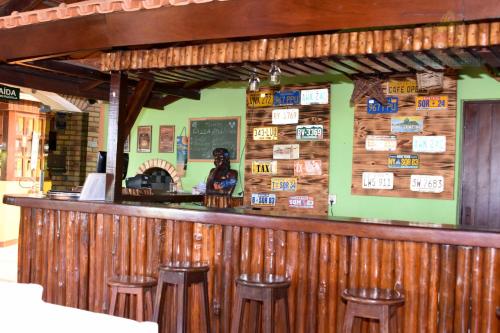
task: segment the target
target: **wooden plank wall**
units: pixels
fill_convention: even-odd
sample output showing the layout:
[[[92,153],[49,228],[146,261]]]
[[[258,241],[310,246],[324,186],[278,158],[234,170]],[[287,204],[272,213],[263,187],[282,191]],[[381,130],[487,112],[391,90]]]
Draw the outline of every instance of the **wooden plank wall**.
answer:
[[[416,111],[415,100],[416,94],[391,94],[399,98],[399,109],[397,113],[391,114],[368,114],[366,101],[355,105],[355,113],[353,151],[352,194],[417,198],[454,199],[454,181],[456,129],[457,95],[457,84],[456,77],[445,76],[443,91],[435,96],[443,95],[448,97],[448,110],[432,111]],[[399,117],[401,116],[423,116],[423,132],[417,133],[396,133],[398,146],[396,152],[388,152],[366,151],[365,144],[367,135],[391,135],[391,117]],[[412,174],[425,175],[440,175],[444,177],[444,193],[430,193],[414,192],[410,190],[410,178]],[[426,135],[431,136],[442,135],[446,136],[446,153],[418,153],[412,152],[412,141],[414,135]],[[362,189],[362,172],[394,172],[394,190],[387,190]],[[420,155],[420,167],[416,169],[388,169],[388,158],[389,154],[409,154]],[[387,84],[384,83],[384,91],[387,92]],[[398,78],[403,81],[406,78]]]
[[[288,275],[292,282],[289,292],[292,332],[341,332],[345,305],[339,295],[345,287],[372,287],[395,288],[405,293],[405,305],[398,310],[401,327],[399,332],[470,332],[474,333],[499,332],[500,322],[494,312],[500,301],[500,249],[387,240],[338,235],[283,231],[258,228],[236,227],[134,217],[68,212],[30,208],[22,208],[19,250],[19,282],[41,284],[44,288],[44,299],[48,302],[101,312],[108,312],[110,294],[105,281],[114,274],[143,274],[156,276],[158,264],[171,261],[208,262],[210,266],[209,279],[209,292],[212,332],[229,332],[234,298],[234,280],[240,273],[256,273]],[[202,332],[197,316],[190,320],[189,332]],[[362,332],[372,332],[376,324],[364,322]],[[276,325],[281,333],[283,328],[282,316],[277,316]],[[199,314],[198,303],[192,303],[191,309],[195,315]]]
[[[272,193],[276,194],[277,202],[275,207],[258,207],[263,210],[305,212],[310,215],[328,215],[328,202],[330,134],[330,104],[323,105],[305,105],[275,106],[256,108],[247,108],[246,117],[245,185],[244,204],[250,206],[251,193]],[[271,177],[294,177],[294,160],[277,160],[277,167],[278,171],[276,175],[252,175],[252,161],[261,160],[273,160],[273,148],[274,144],[300,144],[299,160],[321,160],[322,176],[298,176],[298,184],[296,192],[277,191],[271,192]],[[284,108],[299,108],[299,124],[277,125],[272,125],[272,110]],[[323,125],[323,139],[315,141],[296,141],[296,125]],[[254,141],[253,136],[253,129],[259,127],[278,127],[278,140],[268,141]],[[288,198],[292,196],[310,196],[314,198],[314,208],[288,208]],[[297,90],[331,88],[327,85],[282,86],[282,91],[291,90]]]

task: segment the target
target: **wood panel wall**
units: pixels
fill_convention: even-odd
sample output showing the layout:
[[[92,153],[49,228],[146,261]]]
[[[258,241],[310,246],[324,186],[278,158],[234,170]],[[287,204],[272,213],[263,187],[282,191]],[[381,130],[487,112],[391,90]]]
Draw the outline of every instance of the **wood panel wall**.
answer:
[[[328,215],[328,202],[330,135],[330,103],[321,105],[304,105],[274,106],[255,108],[247,107],[246,120],[245,183],[244,204],[250,206],[251,193],[272,193],[276,195],[277,202],[275,207],[258,207],[263,210],[302,212],[312,215]],[[273,160],[273,147],[277,144],[299,144],[299,160],[321,160],[322,175],[294,176],[294,160],[277,160],[277,175],[268,175],[252,174],[252,162],[260,160]],[[323,139],[314,141],[296,141],[296,125],[323,125]],[[272,110],[277,109],[299,109],[299,124],[272,125]],[[271,191],[271,180],[275,177],[297,177],[297,192],[279,191]],[[253,140],[253,129],[259,127],[278,127],[278,140]],[[314,208],[290,208],[288,198],[293,196],[309,196],[314,198]],[[288,86],[282,87],[281,91],[317,89],[328,89],[330,94],[330,84],[321,85]]]
[[[191,262],[206,261],[210,264],[209,281],[210,314],[213,332],[229,332],[234,298],[234,280],[240,273],[257,273],[287,275],[293,281],[289,291],[292,332],[341,332],[345,305],[341,300],[340,293],[345,287],[372,287],[395,288],[405,293],[405,305],[398,310],[401,326],[399,332],[471,332],[476,333],[499,332],[500,322],[495,315],[495,309],[500,303],[500,249],[388,240],[347,236],[216,225],[124,216],[60,211],[48,209],[22,208],[19,250],[19,282],[41,284],[44,288],[44,299],[48,302],[101,312],[108,312],[110,293],[105,281],[114,274],[143,274],[156,276],[158,264],[176,260]],[[198,318],[190,319],[190,332],[202,332]],[[376,324],[363,322],[362,332],[372,332]],[[195,303],[190,307],[195,315],[199,314],[199,305]],[[280,333],[283,328],[282,319],[278,317],[276,323]]]
[[[387,114],[368,114],[366,101],[355,105],[355,113],[353,151],[352,193],[358,195],[370,195],[418,198],[453,199],[454,195],[454,184],[456,129],[457,95],[457,82],[456,77],[445,76],[443,80],[443,91],[435,96],[448,96],[448,110],[416,111],[415,98],[418,94],[398,94],[390,95],[399,97],[399,109],[397,113]],[[444,176],[444,191],[440,193],[432,193],[414,192],[410,190],[410,178],[412,174]],[[442,135],[446,136],[446,151],[442,153],[420,153],[412,152],[413,136],[435,136]],[[362,172],[394,172],[394,190],[387,190],[362,189]],[[417,133],[391,133],[391,118],[403,116],[423,116],[423,132]],[[365,144],[367,135],[397,135],[397,151],[366,151]],[[392,154],[409,154],[418,155],[420,159],[420,165],[418,169],[388,169],[388,156]],[[387,84],[384,82],[384,92],[387,93]],[[394,80],[405,80],[405,77]]]

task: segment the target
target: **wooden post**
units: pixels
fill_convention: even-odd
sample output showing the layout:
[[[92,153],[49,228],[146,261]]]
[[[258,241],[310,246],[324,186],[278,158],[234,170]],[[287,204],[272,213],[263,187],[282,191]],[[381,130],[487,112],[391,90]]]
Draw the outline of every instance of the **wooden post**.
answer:
[[[107,182],[106,191],[106,201],[121,201],[122,178],[124,157],[123,148],[125,136],[121,133],[126,116],[127,88],[127,75],[120,71],[111,73],[110,92],[110,99],[108,117],[107,159],[106,160],[106,173],[111,175],[111,181]]]

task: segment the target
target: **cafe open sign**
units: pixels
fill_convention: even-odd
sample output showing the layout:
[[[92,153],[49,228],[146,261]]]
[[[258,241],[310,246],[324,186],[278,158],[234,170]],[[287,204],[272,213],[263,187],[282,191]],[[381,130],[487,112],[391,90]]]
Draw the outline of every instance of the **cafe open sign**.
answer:
[[[20,98],[20,89],[3,85],[0,85],[0,99],[17,100],[21,99]]]

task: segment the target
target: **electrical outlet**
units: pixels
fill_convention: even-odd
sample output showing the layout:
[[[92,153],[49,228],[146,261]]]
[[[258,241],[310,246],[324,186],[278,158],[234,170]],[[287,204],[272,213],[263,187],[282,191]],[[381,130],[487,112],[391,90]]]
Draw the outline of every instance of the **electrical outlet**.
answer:
[[[334,194],[329,194],[328,199],[329,205],[332,206],[336,204],[336,195]]]

